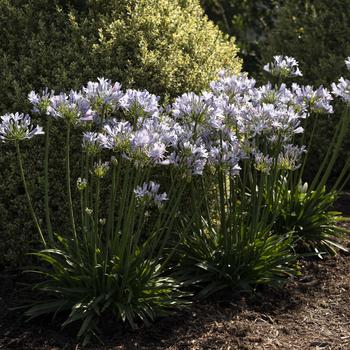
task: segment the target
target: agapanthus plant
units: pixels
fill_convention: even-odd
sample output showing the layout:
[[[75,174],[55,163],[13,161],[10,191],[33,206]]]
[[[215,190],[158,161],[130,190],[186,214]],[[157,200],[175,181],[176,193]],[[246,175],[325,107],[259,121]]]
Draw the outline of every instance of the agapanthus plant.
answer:
[[[104,316],[126,321],[134,328],[185,304],[183,286],[195,286],[202,297],[219,292],[251,289],[261,284],[281,286],[290,275],[298,273],[295,248],[301,246],[314,250],[321,256],[325,251],[334,252],[334,247],[340,247],[335,239],[341,231],[335,228],[340,215],[329,210],[344,183],[349,177],[350,159],[346,164],[336,184],[328,192],[325,187],[350,122],[348,112],[342,116],[333,139],[315,178],[310,185],[303,184],[303,174],[313,136],[305,137],[304,128],[317,129],[317,118],[310,119],[310,114],[333,113],[332,96],[327,89],[283,83],[283,79],[302,75],[294,58],[278,56],[264,68],[278,80],[276,86],[270,83],[260,86],[245,74],[234,76],[222,70],[217,80],[211,83],[209,91],[198,94],[189,92],[175,98],[169,106],[160,106],[158,97],[146,91],[122,90],[120,84],[103,79],[89,83],[79,91],[55,94],[45,89],[42,94],[30,93],[29,99],[33,106],[33,113],[39,114],[45,123],[44,192],[46,229],[42,228],[33,207],[26,183],[20,149],[21,142],[43,133],[41,126],[32,126],[30,116],[22,114],[7,114],[0,118],[0,141],[14,143],[17,150],[19,166],[31,213],[44,248],[35,254],[44,264],[35,269],[43,278],[35,287],[42,295],[41,299],[27,311],[27,316],[34,317],[49,313],[65,312],[68,316],[63,326],[79,320],[81,326],[78,335],[86,340],[97,333]],[[53,121],[65,132],[65,147],[64,151],[66,182],[65,190],[69,221],[65,227],[53,227],[51,220],[48,162],[49,158],[51,125]],[[71,169],[72,137],[80,134],[79,177],[73,178]],[[348,102],[348,81],[342,78],[338,85],[333,85],[333,94]]]
[[[300,86],[293,83],[290,90],[293,97],[294,107],[305,112],[307,116],[303,122],[303,127],[309,130],[307,138],[305,133],[300,138],[295,138],[294,143],[304,147],[303,155],[300,159],[299,168],[287,177],[280,179],[279,183],[284,193],[281,197],[282,202],[281,209],[274,228],[277,231],[285,231],[292,230],[296,236],[301,252],[316,252],[320,258],[325,253],[335,254],[338,249],[346,250],[339,242],[339,238],[348,232],[337,224],[343,219],[340,213],[332,211],[332,207],[335,201],[339,196],[344,185],[348,181],[347,177],[350,164],[350,159],[346,161],[343,169],[334,186],[327,190],[326,186],[333,167],[339,156],[340,150],[350,122],[350,117],[347,108],[341,116],[332,139],[329,143],[328,151],[325,155],[311,184],[303,183],[304,170],[308,159],[308,150],[313,144],[314,140],[313,136],[318,126],[319,119],[325,114],[332,114],[334,110],[331,104],[333,98],[330,92],[322,86],[316,89],[310,86]],[[341,97],[344,102],[348,102],[346,91],[347,87],[345,79],[341,78],[339,84],[332,83],[332,91],[333,95]],[[274,207],[271,211],[271,215],[275,216]],[[274,90],[279,90],[277,85]]]
[[[286,281],[286,277],[297,272],[295,265],[296,256],[292,252],[293,236],[287,232],[282,235],[273,233],[274,220],[269,217],[269,206],[273,205],[277,217],[281,194],[277,189],[273,195],[271,189],[278,188],[278,180],[298,168],[303,149],[292,144],[295,135],[302,132],[301,121],[305,116],[304,110],[298,110],[289,104],[290,98],[283,103],[265,104],[263,95],[257,92],[255,81],[243,76],[233,77],[222,73],[220,79],[211,85],[212,91],[201,96],[182,96],[175,101],[173,108],[176,118],[181,117],[182,123],[192,137],[191,142],[201,146],[208,155],[201,167],[201,173],[210,174],[199,179],[193,178],[191,184],[191,215],[184,218],[179,254],[179,276],[189,285],[195,283],[200,287],[200,296],[205,297],[219,291],[231,291],[253,288],[259,284],[279,285]]]
[[[168,237],[172,234],[183,190],[182,179],[191,175],[183,170],[194,166],[187,160],[191,155],[181,155],[177,145],[182,129],[160,110],[157,97],[146,92],[127,90],[124,94],[117,83],[113,85],[104,79],[100,79],[97,83],[91,82],[79,92],[62,93],[57,95],[44,91],[42,95],[31,92],[29,98],[33,105],[33,113],[39,113],[47,121],[45,159],[45,192],[46,230],[42,229],[33,208],[26,185],[19,147],[21,141],[43,133],[40,127],[32,126],[29,116],[18,114],[1,116],[0,133],[3,141],[14,141],[18,151],[19,162],[31,212],[42,241],[44,249],[35,254],[44,264],[33,270],[46,277],[34,287],[44,296],[25,313],[34,318],[47,313],[67,312],[68,316],[63,326],[79,320],[81,324],[78,336],[86,340],[97,334],[101,317],[108,315],[126,321],[135,329],[142,322],[147,324],[156,317],[186,304],[179,283],[169,275],[169,268],[164,250]],[[52,227],[50,216],[48,164],[50,144],[50,126],[52,118],[63,125],[66,135],[66,144],[64,152],[66,176],[66,193],[70,222],[66,227],[58,228]],[[81,177],[74,180],[71,175],[71,132],[73,128],[81,131]],[[172,180],[165,192],[152,178],[154,174],[168,174]],[[76,193],[80,199],[80,210],[73,204]]]

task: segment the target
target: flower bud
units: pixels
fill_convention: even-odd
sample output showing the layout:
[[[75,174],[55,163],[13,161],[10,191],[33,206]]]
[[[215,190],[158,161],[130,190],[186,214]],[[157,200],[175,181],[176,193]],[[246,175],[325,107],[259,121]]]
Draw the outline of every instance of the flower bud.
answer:
[[[102,226],[106,224],[106,218],[103,218],[99,219],[100,226],[101,224]]]
[[[90,216],[92,215],[93,211],[93,210],[87,207],[86,209],[85,207],[85,213]]]
[[[99,178],[103,178],[106,174],[109,169],[109,163],[107,162],[101,163],[103,162],[98,162],[100,163],[95,163],[93,173],[94,171],[94,175]]]
[[[82,191],[86,189],[88,184],[86,179],[84,177],[83,179],[79,177],[77,180],[77,189],[80,191]]]

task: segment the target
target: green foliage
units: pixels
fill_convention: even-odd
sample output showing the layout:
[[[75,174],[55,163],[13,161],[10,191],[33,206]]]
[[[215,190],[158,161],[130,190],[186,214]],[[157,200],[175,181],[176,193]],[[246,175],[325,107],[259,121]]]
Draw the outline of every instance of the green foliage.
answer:
[[[296,1],[287,1],[279,12],[274,28],[269,34],[266,42],[262,48],[262,63],[270,62],[273,55],[282,54],[295,57],[299,61],[303,76],[298,82],[315,86],[322,85],[328,86],[340,77],[348,74],[343,60],[350,55],[350,45],[349,41],[350,31],[349,23],[350,19],[350,0],[342,0],[331,1],[323,0],[298,0]],[[328,143],[331,139],[343,107],[339,106],[335,115],[321,121],[317,129],[313,146],[308,152],[312,155],[309,159],[306,174],[310,181],[314,175],[314,170],[323,161],[323,156],[327,151]],[[349,133],[343,148],[342,155],[333,170],[333,177],[337,176],[344,163],[344,159],[349,155],[350,143]]]
[[[323,254],[328,254],[335,255],[338,249],[348,252],[339,242],[339,238],[344,238],[350,232],[338,224],[344,220],[340,212],[334,211],[331,209],[339,195],[335,192],[326,192],[325,187],[321,192],[315,191],[310,191],[307,182],[303,185],[299,184],[291,191],[287,189],[281,199],[282,202],[280,211],[275,221],[273,229],[275,233],[293,232],[295,238],[297,251],[302,254],[309,253],[317,253],[321,259]],[[271,213],[272,218],[275,213]]]
[[[180,269],[179,277],[187,284],[199,287],[199,296],[204,298],[218,292],[235,292],[251,290],[258,285],[267,285],[278,288],[286,282],[286,278],[297,273],[295,262],[296,257],[292,250],[293,240],[292,236],[288,234],[283,235],[271,234],[268,229],[263,232],[249,233],[250,226],[242,224],[238,230],[231,230],[230,245],[228,246],[224,232],[219,228],[218,232],[203,219],[202,226],[194,229],[192,233],[185,236],[179,248],[181,257],[179,261]]]
[[[46,86],[57,91],[79,88],[89,80],[94,80],[100,75],[122,83],[126,87],[135,87],[148,90],[165,98],[190,90],[201,91],[223,66],[237,73],[241,67],[241,62],[236,56],[237,50],[233,39],[229,40],[204,16],[197,0],[158,1],[130,0],[93,0],[89,1],[35,0],[0,0],[0,88],[1,92],[0,113],[11,111],[28,111],[27,94],[33,89],[39,91]],[[21,263],[32,242],[33,227],[28,216],[24,213],[18,214],[18,210],[24,206],[25,194],[19,183],[19,177],[11,162],[15,154],[10,146],[1,146],[0,166],[0,257],[0,265]],[[56,131],[52,141],[55,146],[49,160],[49,171],[56,174],[50,191],[58,193],[52,204],[56,222],[61,225],[67,221],[67,210],[62,205],[62,170],[62,154],[63,142],[60,132]],[[37,169],[43,164],[38,156],[43,150],[43,141],[35,141],[35,151],[27,152],[24,148],[24,161],[26,169],[31,169],[28,178],[30,193],[34,185],[44,182]],[[43,210],[43,202],[36,200],[37,211]],[[44,196],[39,190],[34,195],[37,200]]]
[[[74,242],[67,242],[61,239],[60,248],[43,250],[36,254],[43,265],[35,268],[35,272],[44,276],[44,280],[36,284],[33,288],[42,296],[35,304],[26,311],[26,317],[33,318],[48,314],[65,313],[67,317],[62,326],[67,326],[76,321],[81,325],[77,336],[85,343],[89,342],[92,336],[97,336],[104,318],[108,317],[113,320],[127,322],[135,329],[141,324],[148,324],[157,317],[166,315],[178,308],[186,305],[185,293],[180,290],[180,284],[175,280],[167,276],[166,271],[160,259],[154,256],[161,252],[156,250],[153,257],[150,245],[145,243],[139,246],[125,259],[121,256],[125,253],[120,247],[112,252],[106,242],[98,247],[98,254],[94,262],[91,246],[87,247],[82,241]],[[80,253],[77,256],[77,242]]]
[[[273,225],[280,210],[280,199],[283,194],[283,189],[278,184],[278,178],[282,177],[285,172],[277,166],[278,152],[272,147],[274,169],[269,173],[257,169],[252,159],[245,159],[242,163],[242,169],[239,176],[232,177],[225,169],[218,167],[212,170],[213,175],[208,183],[206,179],[192,183],[193,199],[189,204],[192,216],[185,218],[181,233],[181,241],[177,250],[178,277],[186,284],[196,286],[199,290],[199,296],[205,298],[216,293],[233,293],[245,290],[251,290],[260,285],[268,285],[277,288],[283,286],[289,276],[297,275],[298,271],[296,263],[297,257],[293,250],[295,239],[290,230],[274,232]],[[208,197],[209,190],[214,184],[215,196]],[[271,217],[267,203],[272,203],[273,213]],[[265,148],[269,142],[266,140]],[[275,193],[270,189],[275,188]]]

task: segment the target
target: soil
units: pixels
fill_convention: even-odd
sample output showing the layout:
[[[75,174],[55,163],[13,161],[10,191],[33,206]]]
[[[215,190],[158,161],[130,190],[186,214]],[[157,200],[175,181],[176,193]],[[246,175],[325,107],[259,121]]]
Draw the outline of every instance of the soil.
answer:
[[[290,281],[282,291],[277,292],[267,289],[257,291],[254,295],[241,295],[230,301],[222,302],[195,303],[190,309],[170,317],[159,320],[151,327],[133,331],[122,326],[109,327],[108,334],[101,336],[105,345],[96,344],[89,347],[96,350],[157,349],[179,350],[183,349],[202,350],[200,349],[252,350],[266,349],[321,350],[350,349],[350,254],[339,254],[336,258],[301,261],[303,272],[302,277]],[[22,277],[10,273],[6,275],[0,275],[0,349],[57,350],[80,349],[74,337],[75,329],[60,330],[57,322],[46,319],[25,323],[19,310],[10,310],[18,304],[18,300],[23,300],[23,289],[20,285]]]

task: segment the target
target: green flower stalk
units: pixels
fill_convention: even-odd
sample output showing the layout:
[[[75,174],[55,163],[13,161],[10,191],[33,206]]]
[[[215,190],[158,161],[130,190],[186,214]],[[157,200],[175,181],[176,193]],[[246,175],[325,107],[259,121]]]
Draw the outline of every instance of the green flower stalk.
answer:
[[[49,156],[50,140],[50,136],[51,118],[48,118],[47,121],[46,125],[45,144],[44,167],[44,193],[45,211],[46,223],[49,240],[51,246],[54,246],[54,239],[50,215],[49,198]]]
[[[22,182],[24,187],[27,199],[29,209],[33,220],[40,237],[41,240],[45,248],[47,245],[47,243],[42,232],[40,225],[34,210],[31,199],[28,189],[26,180],[24,172],[22,160],[19,143],[18,141],[15,141],[16,150],[18,162],[19,165]]]

